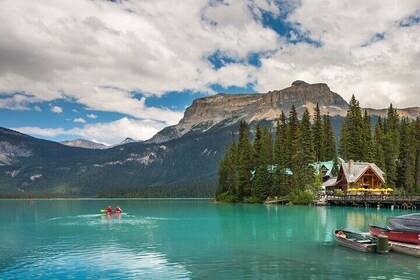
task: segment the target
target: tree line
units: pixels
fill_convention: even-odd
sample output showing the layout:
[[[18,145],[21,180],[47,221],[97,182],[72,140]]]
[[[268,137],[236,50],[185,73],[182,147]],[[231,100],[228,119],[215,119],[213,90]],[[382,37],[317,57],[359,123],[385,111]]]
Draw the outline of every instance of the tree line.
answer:
[[[287,116],[282,112],[273,130],[268,126],[261,127],[257,124],[253,129],[251,138],[251,127],[244,121],[240,121],[238,137],[232,132],[232,140],[219,164],[218,175],[218,185],[216,191],[216,200],[230,202],[259,202],[270,196],[284,197],[292,201],[305,203],[311,201],[322,182],[319,173],[314,168],[314,163],[322,161],[334,161],[333,176],[338,172],[338,157],[348,160],[374,162],[386,173],[386,186],[394,188],[399,188],[400,192],[411,194],[420,193],[420,118],[413,120],[400,117],[395,109],[390,105],[387,118],[379,118],[374,125],[366,110],[363,115],[358,101],[352,96],[344,122],[341,128],[339,142],[335,139],[329,115],[321,115],[318,103],[312,121],[308,109],[304,112],[302,118],[298,120],[296,109],[293,105]]]

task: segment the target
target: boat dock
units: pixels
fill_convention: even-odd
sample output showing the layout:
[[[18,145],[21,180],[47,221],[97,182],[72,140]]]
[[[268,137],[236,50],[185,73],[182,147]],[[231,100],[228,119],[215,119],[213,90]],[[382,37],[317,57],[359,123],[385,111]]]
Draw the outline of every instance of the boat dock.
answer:
[[[391,251],[395,252],[420,258],[420,245],[418,245],[403,243],[391,241],[389,241]]]
[[[329,196],[325,199],[328,201],[328,205],[344,206],[369,207],[399,209],[420,209],[420,196],[394,196],[362,195],[348,195],[340,197],[336,196]]]

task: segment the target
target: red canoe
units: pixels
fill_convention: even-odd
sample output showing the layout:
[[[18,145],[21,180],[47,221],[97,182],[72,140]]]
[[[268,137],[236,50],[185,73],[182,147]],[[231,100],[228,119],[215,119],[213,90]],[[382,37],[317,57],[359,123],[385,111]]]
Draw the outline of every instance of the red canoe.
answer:
[[[389,241],[395,241],[405,243],[417,244],[420,245],[420,232],[411,231],[393,230],[392,230],[385,228],[374,226],[370,225],[372,226],[369,226],[369,230],[370,234],[376,237],[381,234],[388,236]]]
[[[119,212],[114,211],[110,212],[106,212],[105,214],[107,215],[111,215],[122,214],[122,212]]]

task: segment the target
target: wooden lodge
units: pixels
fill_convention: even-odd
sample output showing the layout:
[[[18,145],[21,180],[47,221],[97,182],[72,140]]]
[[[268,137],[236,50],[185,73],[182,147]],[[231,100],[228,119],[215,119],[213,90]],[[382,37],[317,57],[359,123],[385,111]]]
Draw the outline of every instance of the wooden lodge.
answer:
[[[328,190],[340,189],[346,192],[350,189],[362,189],[366,190],[381,189],[385,181],[384,178],[384,173],[375,163],[359,162],[353,162],[351,159],[348,163],[344,162],[341,164],[339,172],[336,181],[325,188]]]

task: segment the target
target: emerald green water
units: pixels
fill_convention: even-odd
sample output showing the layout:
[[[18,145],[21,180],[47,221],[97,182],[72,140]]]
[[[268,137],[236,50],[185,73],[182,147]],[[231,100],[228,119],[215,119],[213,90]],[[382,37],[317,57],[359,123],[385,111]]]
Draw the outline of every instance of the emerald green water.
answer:
[[[230,205],[210,203],[206,200],[36,200],[31,204],[24,200],[2,200],[0,204],[0,279],[420,279],[420,259],[398,254],[363,254],[337,245],[333,239],[333,230],[340,227],[366,232],[369,224],[384,225],[388,216],[410,213],[409,211],[392,211],[388,209],[363,208],[286,206],[268,205]],[[107,217],[100,214],[100,210],[109,205],[121,205],[125,213],[119,216]]]

